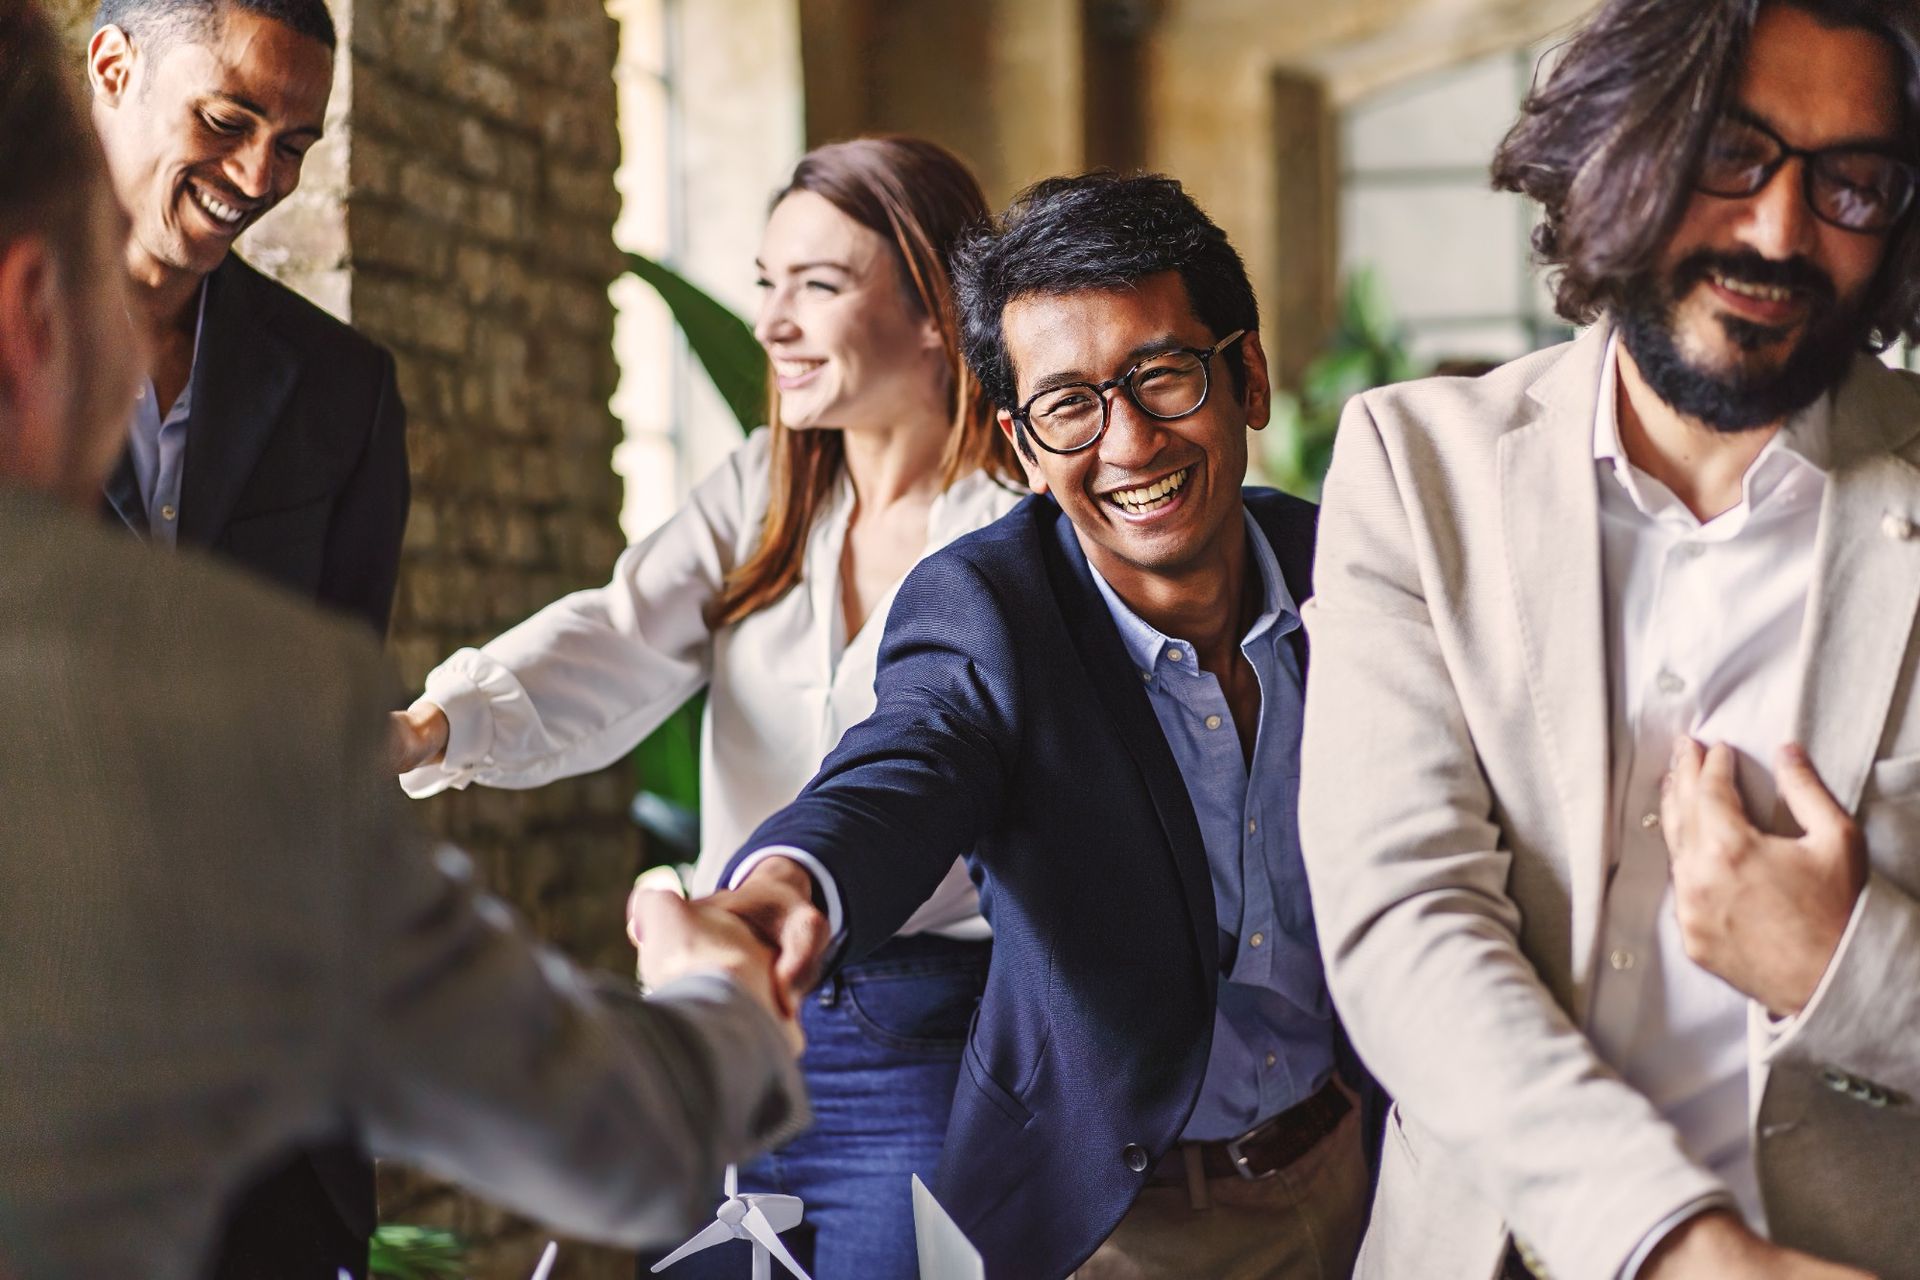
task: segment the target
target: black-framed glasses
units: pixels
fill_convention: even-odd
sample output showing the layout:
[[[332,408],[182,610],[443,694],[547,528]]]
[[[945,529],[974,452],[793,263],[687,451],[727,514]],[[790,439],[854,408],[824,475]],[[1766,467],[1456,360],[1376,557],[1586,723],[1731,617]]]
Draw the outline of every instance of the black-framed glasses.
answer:
[[[1721,117],[1710,133],[1697,187],[1704,193],[1723,198],[1746,198],[1762,190],[1789,159],[1802,160],[1802,188],[1809,207],[1821,221],[1848,231],[1875,234],[1890,230],[1909,209],[1917,187],[1915,165],[1886,148],[1856,145],[1810,149],[1794,148],[1764,123],[1743,112],[1731,112]]]
[[[1195,413],[1205,404],[1210,388],[1211,360],[1249,332],[1240,328],[1209,348],[1177,348],[1145,358],[1117,377],[1098,383],[1071,383],[1036,393],[1010,416],[1025,425],[1036,443],[1051,453],[1070,454],[1092,447],[1104,434],[1110,421],[1111,399],[1107,393],[1118,387],[1143,414],[1158,420],[1175,420]]]

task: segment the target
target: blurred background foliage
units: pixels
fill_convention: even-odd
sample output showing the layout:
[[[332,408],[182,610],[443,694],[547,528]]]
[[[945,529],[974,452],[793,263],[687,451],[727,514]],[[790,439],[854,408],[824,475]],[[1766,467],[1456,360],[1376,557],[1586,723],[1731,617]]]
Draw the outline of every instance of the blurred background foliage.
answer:
[[[1285,491],[1317,501],[1331,456],[1339,419],[1348,398],[1379,386],[1420,377],[1426,372],[1410,356],[1404,335],[1394,323],[1376,274],[1364,268],[1353,272],[1342,289],[1338,327],[1323,349],[1306,368],[1298,392],[1276,391],[1272,418],[1266,430],[1255,437],[1259,463],[1268,480]]]

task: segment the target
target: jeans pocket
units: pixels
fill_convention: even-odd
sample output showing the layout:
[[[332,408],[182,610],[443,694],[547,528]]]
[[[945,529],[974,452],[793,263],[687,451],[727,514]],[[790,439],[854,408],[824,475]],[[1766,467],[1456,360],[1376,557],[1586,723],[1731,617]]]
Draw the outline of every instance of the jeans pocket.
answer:
[[[984,967],[972,963],[946,968],[917,967],[911,972],[850,973],[843,975],[845,1000],[852,1020],[868,1038],[892,1050],[947,1055],[957,1054],[965,1043],[973,1014],[984,988]]]

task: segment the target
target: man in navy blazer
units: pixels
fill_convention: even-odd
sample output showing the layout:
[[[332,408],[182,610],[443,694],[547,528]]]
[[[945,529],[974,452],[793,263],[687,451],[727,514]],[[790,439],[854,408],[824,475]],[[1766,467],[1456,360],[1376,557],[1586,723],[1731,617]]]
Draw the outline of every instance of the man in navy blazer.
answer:
[[[804,989],[822,961],[856,957],[891,935],[965,853],[995,935],[992,969],[967,1049],[935,1192],[999,1277],[1346,1276],[1358,1243],[1368,1186],[1357,1108],[1336,1073],[1340,1034],[1322,977],[1294,824],[1304,651],[1297,604],[1308,595],[1315,511],[1306,501],[1243,487],[1249,429],[1265,425],[1270,402],[1252,289],[1228,240],[1171,179],[1093,175],[1041,183],[962,249],[955,266],[970,360],[1022,456],[1035,494],[1000,521],[927,559],[905,581],[887,620],[873,716],[849,732],[801,797],[754,833],[716,896],[781,947],[780,973]]]
[[[338,38],[324,0],[102,0],[86,56],[93,120],[106,151],[115,191],[131,222],[125,262],[133,285],[133,315],[153,353],[123,454],[104,489],[111,516],[158,547],[201,547],[308,600],[358,620],[384,639],[392,606],[410,493],[403,410],[391,354],[233,254],[234,241],[296,189],[307,152],[323,135]],[[288,1155],[244,1193],[232,1212],[215,1280],[328,1280],[365,1274],[376,1209],[372,1164],[345,1133],[337,1141]]]

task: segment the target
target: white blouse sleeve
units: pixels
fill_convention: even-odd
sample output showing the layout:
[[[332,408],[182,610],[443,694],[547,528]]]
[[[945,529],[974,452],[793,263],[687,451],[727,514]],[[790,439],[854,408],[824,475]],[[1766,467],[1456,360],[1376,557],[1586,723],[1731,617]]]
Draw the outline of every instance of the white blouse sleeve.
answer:
[[[769,432],[758,430],[691,494],[688,504],[660,529],[622,553],[609,584],[564,597],[479,649],[460,649],[428,675],[421,700],[440,707],[450,722],[445,762],[402,774],[401,786],[416,799],[472,783],[522,789],[605,767],[630,750],[709,680],[712,646],[705,612],[757,533],[766,504]]]

